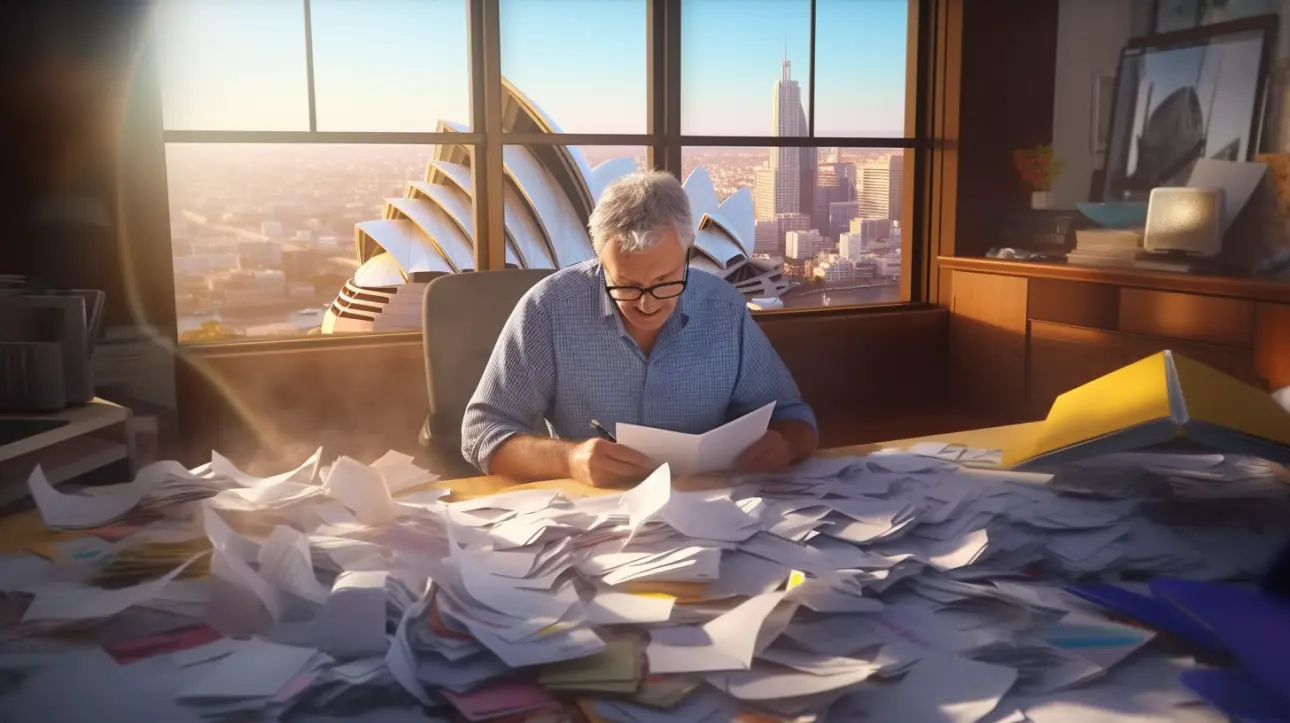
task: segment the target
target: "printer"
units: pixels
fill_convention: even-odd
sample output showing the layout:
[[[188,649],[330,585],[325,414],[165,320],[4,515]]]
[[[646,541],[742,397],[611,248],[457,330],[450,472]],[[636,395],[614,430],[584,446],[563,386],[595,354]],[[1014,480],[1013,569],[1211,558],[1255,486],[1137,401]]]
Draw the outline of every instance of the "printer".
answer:
[[[51,412],[88,402],[95,396],[91,357],[102,324],[105,296],[104,292],[95,290],[58,290],[43,288],[20,277],[0,277],[0,412]]]

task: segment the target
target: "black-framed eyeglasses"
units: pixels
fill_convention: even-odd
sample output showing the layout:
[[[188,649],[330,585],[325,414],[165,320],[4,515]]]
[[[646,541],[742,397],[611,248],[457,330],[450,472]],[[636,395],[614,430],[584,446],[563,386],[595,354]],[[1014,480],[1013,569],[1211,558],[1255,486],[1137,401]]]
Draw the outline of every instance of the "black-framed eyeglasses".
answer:
[[[621,285],[617,286],[606,286],[606,291],[611,298],[616,301],[635,301],[648,294],[659,300],[666,300],[680,296],[684,291],[688,282],[689,265],[687,262],[682,280],[661,283],[646,287]]]

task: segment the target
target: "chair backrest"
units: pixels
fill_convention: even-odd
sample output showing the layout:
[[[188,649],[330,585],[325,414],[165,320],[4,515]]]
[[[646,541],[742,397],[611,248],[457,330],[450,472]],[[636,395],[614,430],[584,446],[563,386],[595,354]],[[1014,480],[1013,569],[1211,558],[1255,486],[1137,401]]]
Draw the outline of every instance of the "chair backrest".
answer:
[[[427,286],[424,296],[422,329],[429,401],[428,430],[437,447],[459,449],[462,418],[503,327],[521,297],[534,285],[554,271],[510,269],[445,275],[434,279]]]

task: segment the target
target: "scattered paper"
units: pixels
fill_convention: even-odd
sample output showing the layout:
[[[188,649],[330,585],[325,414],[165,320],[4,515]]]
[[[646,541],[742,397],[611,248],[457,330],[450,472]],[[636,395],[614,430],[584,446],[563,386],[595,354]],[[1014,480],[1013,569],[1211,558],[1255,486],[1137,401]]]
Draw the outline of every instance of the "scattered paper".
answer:
[[[616,424],[616,437],[618,442],[639,451],[659,464],[669,464],[674,474],[683,476],[730,469],[741,453],[765,434],[775,406],[773,402],[699,436],[625,423]]]

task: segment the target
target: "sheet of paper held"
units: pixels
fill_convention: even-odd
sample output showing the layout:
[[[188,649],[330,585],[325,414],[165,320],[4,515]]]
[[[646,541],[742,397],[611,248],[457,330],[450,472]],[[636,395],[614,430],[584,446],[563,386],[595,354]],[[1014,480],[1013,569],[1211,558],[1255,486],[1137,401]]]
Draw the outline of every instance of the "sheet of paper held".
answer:
[[[729,469],[739,455],[766,432],[776,403],[772,402],[706,433],[695,435],[624,423],[616,423],[616,435],[618,442],[645,454],[658,464],[668,463],[674,475],[682,476]]]

